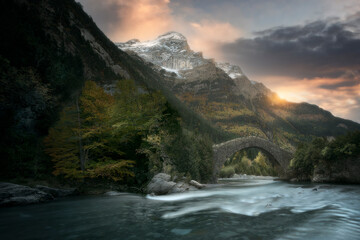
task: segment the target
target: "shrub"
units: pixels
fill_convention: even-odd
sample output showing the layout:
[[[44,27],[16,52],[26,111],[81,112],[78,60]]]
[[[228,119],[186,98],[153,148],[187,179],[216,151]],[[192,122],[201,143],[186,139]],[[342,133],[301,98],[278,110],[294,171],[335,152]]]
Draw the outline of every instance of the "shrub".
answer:
[[[220,172],[220,177],[223,178],[228,178],[232,177],[235,173],[235,170],[233,166],[229,166],[222,168]]]

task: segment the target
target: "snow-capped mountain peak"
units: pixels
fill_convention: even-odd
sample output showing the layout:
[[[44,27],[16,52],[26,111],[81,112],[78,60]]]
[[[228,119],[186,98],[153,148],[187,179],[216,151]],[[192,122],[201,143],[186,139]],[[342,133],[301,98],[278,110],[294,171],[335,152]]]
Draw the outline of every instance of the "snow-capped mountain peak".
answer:
[[[174,40],[187,41],[186,37],[182,35],[183,34],[177,32],[171,31],[172,32],[168,32],[157,37],[157,40],[161,41],[162,40]]]
[[[175,32],[169,32],[159,36],[153,40],[148,41],[140,42],[136,40],[131,40],[127,42],[123,43],[117,43],[117,46],[121,49],[125,51],[132,51],[136,53],[141,57],[147,61],[151,62],[165,69],[166,70],[170,69],[170,71],[188,70],[203,64],[208,61],[203,58],[201,53],[192,51],[189,46],[186,38],[182,34]]]
[[[156,68],[166,76],[173,78],[181,79],[181,82],[209,81],[222,79],[232,86],[235,95],[242,94],[242,95],[251,97],[255,96],[259,93],[265,93],[269,92],[267,88],[261,84],[248,79],[239,66],[233,65],[229,63],[218,63],[211,59],[205,59],[201,52],[195,52],[191,50],[184,35],[176,32],[169,32],[157,37],[156,39],[142,42],[136,39],[133,39],[124,43],[117,43],[117,46],[124,51],[132,51],[145,60],[154,64]],[[222,69],[223,71],[218,71],[215,69]],[[226,75],[232,79],[227,78]],[[199,84],[199,90],[201,87]]]
[[[204,59],[201,52],[195,52],[190,49],[185,36],[177,32],[172,31],[161,35],[153,40],[141,42],[136,38],[124,43],[118,43],[117,46],[123,50],[128,51],[134,51],[141,57],[147,61],[151,62],[169,72],[175,72],[177,77],[181,77],[180,70],[188,70],[207,63],[213,60]],[[230,63],[215,63],[217,67],[221,69],[233,79],[244,76],[242,71],[239,66],[228,64]]]
[[[175,32],[168,32],[156,38],[157,39],[141,42],[137,39],[133,39],[128,41],[124,43],[118,43],[117,46],[122,49],[125,50],[132,50],[136,52],[141,51],[146,51],[155,50],[152,48],[169,48],[166,50],[169,50],[173,52],[178,52],[182,50],[190,50],[186,39],[182,34]]]

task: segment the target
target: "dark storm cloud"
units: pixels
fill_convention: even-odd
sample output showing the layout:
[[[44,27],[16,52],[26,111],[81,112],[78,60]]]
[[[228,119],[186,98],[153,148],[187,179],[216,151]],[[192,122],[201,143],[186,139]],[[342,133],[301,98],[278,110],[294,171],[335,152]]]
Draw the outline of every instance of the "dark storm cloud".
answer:
[[[353,81],[349,80],[351,81],[343,81],[339,83],[331,84],[324,84],[317,86],[320,88],[331,90],[333,90],[343,87],[352,87],[357,85],[360,83],[357,81]]]
[[[344,82],[339,84],[338,87],[345,86],[353,86],[359,83],[359,79],[348,73],[357,73],[360,68],[360,12],[342,21],[335,18],[309,23],[303,26],[281,27],[274,28],[255,33],[256,37],[252,39],[240,39],[233,43],[222,45],[221,49],[226,57],[242,66],[249,73],[255,75],[280,75],[298,78],[344,78]],[[323,85],[324,88],[336,87],[336,85]]]
[[[360,85],[360,72],[358,71],[348,71],[344,74],[340,76],[342,80],[343,81],[332,84],[333,83],[326,84],[322,84],[317,87],[330,90],[334,90],[336,89],[345,87],[349,88]]]

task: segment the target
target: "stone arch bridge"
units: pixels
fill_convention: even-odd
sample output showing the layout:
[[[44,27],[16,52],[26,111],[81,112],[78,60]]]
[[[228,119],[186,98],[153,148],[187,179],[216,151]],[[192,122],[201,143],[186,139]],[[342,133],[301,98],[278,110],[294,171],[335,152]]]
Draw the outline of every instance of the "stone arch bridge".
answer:
[[[293,153],[280,148],[280,147],[273,143],[268,140],[259,137],[249,136],[251,137],[246,137],[234,139],[220,144],[213,145],[213,154],[214,164],[213,181],[216,182],[217,180],[217,176],[222,166],[226,161],[230,157],[235,153],[241,150],[249,148],[257,148],[265,152],[268,156],[271,162],[276,163],[285,171],[288,167],[291,160],[293,156]]]

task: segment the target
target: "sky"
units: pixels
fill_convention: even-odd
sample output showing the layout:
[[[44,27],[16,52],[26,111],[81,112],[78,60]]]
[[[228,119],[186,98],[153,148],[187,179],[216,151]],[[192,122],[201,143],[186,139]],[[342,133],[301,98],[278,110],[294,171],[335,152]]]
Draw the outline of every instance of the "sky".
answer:
[[[354,0],[168,0],[78,0],[83,6],[85,11],[91,16],[102,31],[114,42],[123,42],[135,38],[141,41],[150,40],[169,31],[178,31],[186,37],[191,48],[195,51],[203,51],[204,57],[239,65],[250,79],[261,82],[284,99],[294,102],[310,102],[330,111],[336,116],[360,122],[360,0]]]

